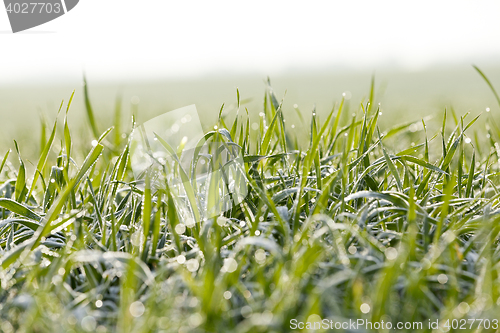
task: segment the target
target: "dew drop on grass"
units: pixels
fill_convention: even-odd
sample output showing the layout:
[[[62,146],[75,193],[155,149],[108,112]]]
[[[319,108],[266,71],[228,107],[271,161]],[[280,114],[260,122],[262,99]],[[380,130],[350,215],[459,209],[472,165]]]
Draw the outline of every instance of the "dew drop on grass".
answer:
[[[395,248],[391,247],[390,247],[385,250],[385,254],[388,260],[394,260],[396,259],[398,255],[398,252]]]
[[[422,267],[425,270],[429,269],[432,265],[432,264],[429,259],[425,258],[421,261]]]
[[[184,233],[186,230],[186,226],[183,224],[177,224],[175,228],[176,233],[179,234],[184,234]]]
[[[465,143],[469,144],[470,142],[471,144],[471,139],[470,138],[466,138],[465,141]]]
[[[136,301],[131,304],[129,308],[129,311],[132,316],[136,318],[140,317],[144,314],[145,310],[145,307],[143,303],[139,301]]]
[[[95,305],[97,308],[101,308],[103,306],[103,302],[101,300],[97,300],[95,303]]]
[[[224,264],[222,270],[229,273],[235,272],[238,266],[238,265],[235,259],[231,258],[228,258],[224,259]]]
[[[363,303],[362,305],[361,303],[360,309],[362,313],[366,314],[370,312],[370,308],[371,309],[369,304],[365,303]]]
[[[320,323],[321,321],[321,317],[319,315],[315,314],[311,314],[307,319],[307,323]]]
[[[198,260],[194,259],[191,259],[186,262],[186,267],[190,272],[194,272],[198,270],[199,266],[199,264]]]
[[[486,112],[490,112],[490,108],[488,106],[486,109]]]
[[[222,227],[226,226],[227,222],[227,218],[223,217],[224,216],[219,216],[217,219],[217,224]]]
[[[441,284],[446,284],[448,282],[448,278],[446,274],[439,274],[437,278],[438,282]]]
[[[353,245],[352,245],[348,248],[348,252],[353,255],[357,252],[357,248]]]
[[[92,146],[95,147],[98,145],[98,141],[97,140],[93,140],[91,143]]]
[[[460,313],[462,314],[466,314],[470,311],[470,307],[468,303],[464,302],[461,302],[458,306],[457,308]]]
[[[190,217],[189,216],[186,220],[186,225],[189,229],[190,228],[194,227],[194,219]]]
[[[62,282],[62,277],[60,275],[56,275],[52,277],[51,281],[53,285],[57,285]]]
[[[226,300],[228,300],[232,297],[232,293],[229,291],[225,291],[223,295]]]
[[[93,331],[96,329],[97,323],[94,317],[90,316],[85,316],[81,321],[81,325],[83,330],[89,332]]]
[[[75,317],[76,316],[70,315],[67,318],[67,322],[71,325],[73,326],[76,325],[77,321]]]
[[[246,305],[247,306],[242,307],[241,311],[241,315],[245,318],[249,318],[252,314],[252,308],[250,306]]]
[[[346,91],[341,95],[343,96],[345,100],[347,100],[351,99],[352,95],[350,91]]]
[[[259,249],[255,252],[255,256],[257,263],[262,264],[265,262],[266,258],[266,254],[264,250],[260,249]]]
[[[192,328],[198,327],[203,321],[203,320],[202,316],[198,313],[193,313],[189,318],[189,326]]]
[[[186,261],[186,257],[183,255],[179,255],[177,258],[177,262],[180,264],[184,264]]]

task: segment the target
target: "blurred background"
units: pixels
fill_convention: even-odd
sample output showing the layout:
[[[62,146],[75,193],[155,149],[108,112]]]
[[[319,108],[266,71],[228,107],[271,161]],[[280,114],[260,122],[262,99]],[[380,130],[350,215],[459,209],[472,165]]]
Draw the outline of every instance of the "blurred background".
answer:
[[[12,35],[6,12],[0,9],[0,36],[2,53],[0,64],[0,143],[7,145],[13,139],[31,139],[40,128],[40,113],[53,123],[62,99],[67,100],[75,88],[76,94],[70,114],[73,128],[86,121],[83,99],[83,75],[87,77],[93,106],[102,131],[110,124],[117,101],[121,102],[126,119],[135,109],[141,122],[170,110],[195,103],[206,128],[212,126],[223,103],[228,113],[235,108],[237,87],[249,111],[254,114],[261,111],[266,81],[269,76],[278,98],[284,98],[285,116],[298,127],[294,105],[307,115],[315,107],[320,115],[327,113],[345,92],[352,109],[358,109],[361,101],[368,96],[371,79],[375,77],[377,101],[381,103],[382,123],[394,124],[432,115],[441,116],[445,108],[453,108],[459,116],[468,111],[475,115],[489,108],[493,114],[500,111],[494,96],[471,64],[479,66],[500,91],[500,42],[500,1],[426,1],[412,2],[391,0],[379,1],[263,1],[241,2],[231,1],[99,0],[81,0],[76,8],[59,19],[25,32]]]

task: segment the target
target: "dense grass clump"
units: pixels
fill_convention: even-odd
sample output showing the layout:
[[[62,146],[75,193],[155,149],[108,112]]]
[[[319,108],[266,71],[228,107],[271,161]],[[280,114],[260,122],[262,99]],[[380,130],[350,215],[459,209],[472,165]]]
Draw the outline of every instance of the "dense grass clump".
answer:
[[[362,318],[374,322],[423,322],[422,331],[428,331],[428,319],[445,324],[447,319],[500,319],[500,230],[499,183],[500,133],[491,120],[473,135],[477,118],[450,116],[446,111],[439,131],[428,138],[425,121],[403,124],[384,131],[376,125],[381,112],[376,106],[372,92],[357,112],[348,111],[343,100],[321,121],[314,110],[309,117],[298,112],[308,130],[308,137],[298,136],[285,123],[286,112],[268,85],[259,119],[251,119],[238,102],[236,113],[219,114],[214,132],[242,148],[249,193],[242,204],[219,216],[186,228],[170,191],[150,189],[144,179],[134,179],[130,164],[130,141],[122,136],[120,114],[118,109],[114,128],[101,133],[85,89],[91,137],[86,144],[74,144],[66,118],[61,128],[57,121],[51,129],[43,128],[40,158],[31,177],[20,152],[25,142],[18,146],[19,167],[12,166],[8,152],[0,163],[0,331],[10,332],[289,332],[291,320],[315,322],[323,317],[338,323]]]

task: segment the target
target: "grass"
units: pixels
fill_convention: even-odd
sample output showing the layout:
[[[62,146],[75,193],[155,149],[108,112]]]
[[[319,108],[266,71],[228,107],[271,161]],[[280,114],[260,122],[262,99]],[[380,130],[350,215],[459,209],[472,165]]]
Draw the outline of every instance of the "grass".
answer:
[[[448,319],[489,319],[492,326],[477,331],[491,331],[500,310],[499,181],[500,131],[490,113],[484,128],[477,128],[476,119],[445,111],[438,133],[427,133],[429,119],[382,129],[376,125],[381,112],[373,98],[374,81],[369,96],[354,113],[341,100],[325,118],[297,111],[300,119],[308,119],[306,138],[286,125],[287,112],[268,84],[260,119],[250,119],[238,100],[237,110],[221,111],[214,132],[205,134],[242,149],[248,194],[243,202],[219,216],[188,226],[179,208],[179,198],[175,191],[151,186],[150,178],[135,179],[130,163],[131,148],[118,105],[114,116],[115,126],[104,132],[92,109],[86,85],[83,93],[90,122],[87,139],[73,138],[67,119],[73,95],[65,108],[64,124],[42,125],[39,160],[32,176],[21,154],[23,143],[16,144],[17,152],[6,152],[0,163],[0,281],[0,331],[6,332],[289,332],[291,319],[313,322],[325,317],[336,322],[360,319],[389,322],[423,322],[422,331],[428,331],[428,319],[444,325]],[[189,208],[194,212],[198,198],[192,193]],[[493,91],[493,86],[478,69]]]

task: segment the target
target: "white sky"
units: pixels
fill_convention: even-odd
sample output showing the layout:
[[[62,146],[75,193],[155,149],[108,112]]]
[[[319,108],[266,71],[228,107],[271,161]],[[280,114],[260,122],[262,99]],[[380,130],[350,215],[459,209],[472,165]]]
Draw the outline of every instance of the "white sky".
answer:
[[[21,84],[52,79],[79,79],[84,69],[90,79],[123,79],[209,75],[214,73],[253,72],[272,74],[294,68],[321,68],[325,66],[341,65],[374,69],[378,66],[393,65],[414,69],[437,63],[451,63],[470,62],[487,57],[500,56],[500,0],[408,1],[397,0],[375,1],[371,0],[355,1],[259,1],[109,0],[80,0],[79,5],[65,16],[24,33],[11,34],[6,12],[0,7],[0,84],[17,83]]]

